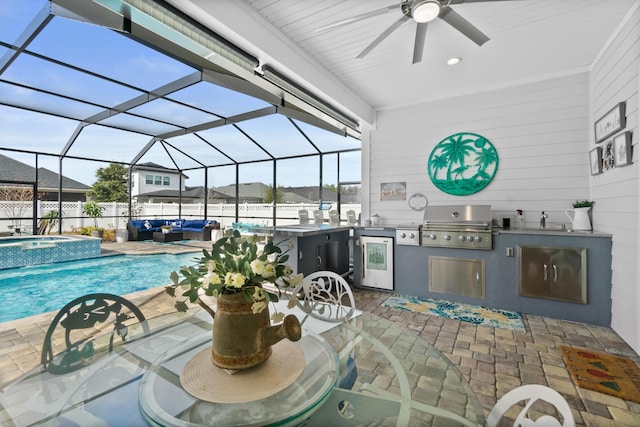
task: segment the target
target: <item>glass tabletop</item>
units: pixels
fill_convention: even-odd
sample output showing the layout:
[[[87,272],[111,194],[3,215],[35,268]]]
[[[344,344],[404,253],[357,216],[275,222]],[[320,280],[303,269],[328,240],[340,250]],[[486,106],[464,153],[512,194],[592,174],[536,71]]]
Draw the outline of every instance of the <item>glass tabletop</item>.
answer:
[[[303,352],[306,364],[301,374],[293,383],[282,390],[265,398],[241,403],[215,403],[198,399],[185,392],[180,384],[180,374],[185,364],[201,351],[211,346],[211,334],[203,334],[169,350],[153,362],[143,377],[139,389],[139,403],[143,416],[151,425],[194,426],[210,425],[229,426],[297,425],[313,414],[326,401],[336,384],[338,373],[338,357],[336,351],[321,337],[312,333],[307,333],[296,343]]]
[[[424,338],[399,324],[374,314],[355,310],[352,317],[341,323],[323,321],[294,308],[292,313],[304,320],[303,337],[297,344],[304,354],[306,366],[297,381],[272,396],[246,404],[219,404],[199,401],[182,389],[180,378],[183,366],[199,352],[211,345],[211,317],[203,311],[181,314],[174,313],[149,319],[151,333],[143,338],[126,343],[109,355],[69,374],[55,375],[38,368],[0,391],[0,424],[15,425],[169,425],[182,426],[211,425],[303,425],[307,427],[376,425],[401,427],[414,426],[484,426],[485,422],[483,409],[465,377],[446,357]],[[281,309],[286,310],[284,300]]]

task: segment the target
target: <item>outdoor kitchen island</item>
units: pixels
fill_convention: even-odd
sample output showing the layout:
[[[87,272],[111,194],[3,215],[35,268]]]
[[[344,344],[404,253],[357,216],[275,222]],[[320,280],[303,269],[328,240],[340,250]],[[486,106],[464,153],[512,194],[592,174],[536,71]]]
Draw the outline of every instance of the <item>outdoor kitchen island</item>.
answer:
[[[518,311],[523,313],[606,326],[610,326],[611,316],[611,252],[612,242],[611,235],[594,232],[575,232],[526,229],[521,231],[511,230],[494,230],[492,234],[492,248],[488,250],[423,246],[419,244],[398,244],[395,227],[376,228],[356,227],[354,231],[354,286],[362,287],[362,250],[360,242],[362,236],[396,237],[394,260],[394,293],[479,305],[485,307]],[[539,271],[549,283],[547,290],[559,287],[560,293],[543,294],[538,284],[532,289],[519,290],[519,282],[527,271]],[[471,283],[467,286],[456,287],[446,290],[436,285],[434,290],[434,282],[447,281],[447,274],[462,278],[469,277]],[[565,294],[561,291],[565,283],[580,283],[582,287]],[[578,262],[575,268],[561,263],[557,264],[554,258],[558,254],[563,259],[568,259]],[[534,249],[533,253],[538,255],[530,259],[523,259],[529,249]]]
[[[345,225],[313,224],[296,224],[275,227],[275,229],[271,228],[249,229],[251,233],[273,234],[274,242],[280,245],[283,250],[288,250],[290,257],[288,261],[294,272],[306,275],[322,270],[328,270],[343,275],[348,274],[350,267],[350,234],[353,227]]]

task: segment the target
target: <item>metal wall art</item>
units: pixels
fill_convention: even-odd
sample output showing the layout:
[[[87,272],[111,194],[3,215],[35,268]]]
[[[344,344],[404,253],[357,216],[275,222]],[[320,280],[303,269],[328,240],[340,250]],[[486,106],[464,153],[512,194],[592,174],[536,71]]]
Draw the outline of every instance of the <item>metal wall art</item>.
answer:
[[[603,144],[602,155],[602,167],[603,171],[605,171],[614,168],[615,166],[614,147],[613,140],[608,140]]]
[[[602,141],[624,128],[626,124],[625,109],[625,102],[620,102],[603,116],[595,122],[594,128],[595,132],[595,140],[597,143]]]
[[[497,151],[488,139],[478,134],[462,132],[449,136],[438,143],[432,151],[429,158],[427,167],[429,176],[433,184],[443,192],[454,195],[470,195],[482,190],[491,182],[497,172],[499,160]]]

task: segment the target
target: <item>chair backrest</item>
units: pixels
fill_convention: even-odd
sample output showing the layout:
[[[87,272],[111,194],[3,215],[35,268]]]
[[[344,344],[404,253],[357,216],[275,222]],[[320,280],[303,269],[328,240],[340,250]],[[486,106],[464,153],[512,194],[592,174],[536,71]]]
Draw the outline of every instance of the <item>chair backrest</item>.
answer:
[[[308,210],[304,209],[298,211],[298,215],[300,224],[308,224],[309,222],[309,215]]]
[[[354,210],[349,210],[345,213],[347,214],[347,218],[348,224],[352,225],[357,223],[357,219],[356,214]]]
[[[330,220],[330,224],[335,225],[339,224],[340,222],[339,214],[337,210],[330,210],[329,214]]]
[[[317,224],[323,224],[324,222],[324,214],[322,210],[314,210],[313,214],[314,216],[314,223]]]
[[[343,277],[336,273],[331,271],[318,271],[306,276],[300,284],[293,290],[292,295],[298,299],[298,306],[308,315],[322,320],[336,322],[341,322],[351,317],[355,310],[355,301],[350,286]],[[306,317],[300,322],[304,323]],[[344,304],[348,301],[348,305]]]
[[[561,394],[546,386],[535,384],[528,384],[516,388],[510,391],[500,398],[491,411],[487,419],[487,426],[492,427],[497,426],[503,415],[514,405],[524,400],[527,401],[524,408],[520,412],[514,422],[513,427],[533,425],[534,420],[528,418],[528,412],[537,400],[542,400],[554,406],[563,419],[562,423],[557,419],[549,415],[545,415],[538,417],[535,421],[535,425],[541,425],[547,427],[571,427],[575,426],[575,420],[568,404]]]
[[[65,373],[74,371],[90,363],[95,351],[93,340],[97,334],[103,335],[105,328],[96,324],[113,325],[109,338],[108,347],[109,354],[113,349],[113,340],[116,335],[124,342],[129,334],[129,319],[135,319],[141,326],[143,335],[148,334],[149,330],[146,319],[141,311],[130,301],[117,295],[104,293],[94,293],[79,297],[66,304],[56,315],[50,324],[45,336],[41,357],[41,364],[52,373]],[[65,350],[57,355],[53,353],[53,336],[59,325],[64,330],[65,344]]]

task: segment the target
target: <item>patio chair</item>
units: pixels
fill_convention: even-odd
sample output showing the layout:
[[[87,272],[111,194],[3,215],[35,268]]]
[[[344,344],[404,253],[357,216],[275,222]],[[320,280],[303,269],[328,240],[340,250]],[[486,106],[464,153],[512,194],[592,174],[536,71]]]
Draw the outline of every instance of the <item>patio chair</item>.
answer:
[[[108,353],[112,352],[116,335],[123,342],[128,339],[129,327],[126,322],[130,319],[136,319],[142,329],[142,335],[149,334],[148,324],[142,312],[130,301],[117,295],[102,293],[94,293],[79,297],[66,304],[56,315],[50,324],[45,336],[41,357],[41,363],[45,369],[54,374],[70,373],[87,365],[93,360],[96,350],[93,336],[109,328],[100,327],[96,324],[114,325],[108,337]],[[54,333],[60,325],[64,330],[65,350],[54,356],[52,340]]]
[[[323,224],[324,222],[324,214],[322,210],[314,210],[313,213],[314,219],[314,223],[318,225],[319,224]]]
[[[513,424],[513,427],[538,425],[548,427],[575,427],[575,422],[574,417],[568,404],[561,394],[546,386],[535,384],[528,384],[516,388],[510,391],[500,398],[489,414],[486,424],[490,427],[496,427],[505,413],[513,406],[521,401],[527,401],[524,407],[519,413]],[[554,406],[563,419],[562,423],[554,417],[549,415],[542,415],[535,420],[528,417],[528,412],[538,399]]]
[[[345,213],[347,213],[347,220],[349,225],[353,225],[357,224],[358,220],[356,214],[354,210],[349,210]]]
[[[297,285],[292,292],[292,296],[298,298],[298,307],[306,314],[301,322],[301,326],[310,317],[330,322],[343,322],[349,320],[355,312],[355,300],[349,285],[343,277],[332,271],[319,271],[306,276],[301,283]],[[339,388],[351,389],[355,383],[357,375],[357,369],[353,355],[353,349],[358,340],[354,338],[340,354],[341,376],[338,383]],[[348,306],[343,304],[348,301]]]
[[[302,224],[308,224],[309,222],[309,215],[308,210],[304,209],[298,211],[299,223]]]
[[[330,224],[334,225],[338,225],[340,221],[339,214],[340,213],[336,210],[332,210],[329,212],[330,220]]]

